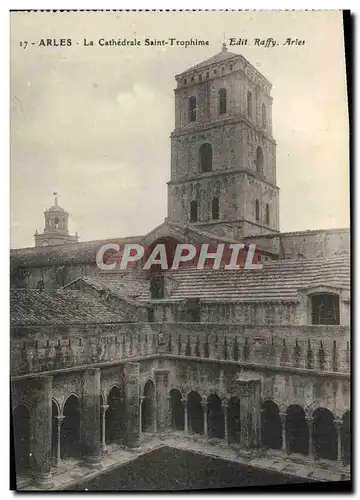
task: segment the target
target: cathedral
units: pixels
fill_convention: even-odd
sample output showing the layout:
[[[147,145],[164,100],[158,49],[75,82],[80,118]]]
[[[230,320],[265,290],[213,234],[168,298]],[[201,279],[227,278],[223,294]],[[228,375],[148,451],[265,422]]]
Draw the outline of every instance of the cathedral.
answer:
[[[44,232],[35,234],[35,247],[11,250],[11,393],[17,480],[19,489],[58,489],[75,463],[81,478],[94,471],[106,471],[111,456],[128,451],[142,455],[155,443],[180,442],[190,450],[193,446],[225,450],[249,464],[268,470],[284,470],[293,477],[320,481],[350,479],[351,432],[350,387],[350,234],[348,228],[281,233],[279,223],[279,190],[276,173],[276,142],[273,136],[271,84],[243,55],[229,52],[224,43],[221,52],[175,76],[175,127],[171,135],[171,177],[168,183],[168,213],[164,221],[147,234],[134,237],[80,242],[78,236],[68,234],[68,212],[59,206],[56,192],[53,206],[46,210]],[[232,270],[185,266],[176,270],[144,269],[140,261],[129,269],[101,270],[96,264],[96,252],[107,243],[143,245],[146,256],[159,243],[164,244],[170,261],[177,243],[210,246],[240,243],[256,245],[256,258],[263,268]]]

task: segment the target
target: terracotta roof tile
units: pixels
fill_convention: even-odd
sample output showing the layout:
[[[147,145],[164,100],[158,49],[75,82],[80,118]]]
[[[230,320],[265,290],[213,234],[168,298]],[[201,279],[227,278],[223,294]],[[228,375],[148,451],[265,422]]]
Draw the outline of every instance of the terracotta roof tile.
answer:
[[[111,307],[100,299],[92,295],[75,290],[55,290],[55,291],[27,289],[13,289],[10,294],[10,310],[11,326],[30,325],[57,325],[78,324],[107,323],[126,322],[127,318],[124,313]]]
[[[298,292],[303,288],[329,285],[338,288],[350,289],[350,261],[348,256],[318,259],[312,260],[301,259],[293,260],[282,260],[265,263],[261,270],[214,270],[208,267],[202,270],[192,269],[180,269],[171,273],[174,284],[170,299],[176,300],[197,297],[205,301],[295,301],[299,300]],[[138,298],[142,300],[149,300],[148,289]]]

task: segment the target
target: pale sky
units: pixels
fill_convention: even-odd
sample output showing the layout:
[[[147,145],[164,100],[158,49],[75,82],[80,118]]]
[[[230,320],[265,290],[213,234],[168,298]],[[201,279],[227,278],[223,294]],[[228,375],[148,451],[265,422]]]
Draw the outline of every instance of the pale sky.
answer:
[[[70,213],[70,233],[79,232],[80,241],[145,234],[165,220],[167,199],[166,183],[170,177],[170,134],[174,126],[174,101],[175,75],[219,52],[223,36],[248,38],[248,46],[228,47],[228,51],[244,55],[273,85],[273,135],[277,143],[277,182],[280,188],[280,229],[286,231],[342,227],[349,225],[348,171],[349,167],[347,97],[341,12],[167,12],[131,13],[123,12],[11,13],[11,247],[34,246],[33,233],[44,228],[43,211],[53,204],[52,191],[60,191],[59,204]],[[125,38],[130,39],[167,38],[209,40],[209,47],[99,47],[98,39]],[[40,38],[72,38],[72,47],[38,47]],[[255,47],[252,39],[274,37],[280,44],[273,48]],[[282,46],[287,37],[305,40],[305,46]],[[83,47],[83,38],[95,41],[94,47]],[[25,49],[20,47],[20,41],[36,42]]]

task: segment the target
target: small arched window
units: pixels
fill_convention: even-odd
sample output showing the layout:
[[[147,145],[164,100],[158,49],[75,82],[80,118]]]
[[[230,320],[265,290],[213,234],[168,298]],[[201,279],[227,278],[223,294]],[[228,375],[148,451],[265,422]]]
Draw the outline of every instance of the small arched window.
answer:
[[[266,225],[269,225],[270,223],[270,209],[269,204],[266,204]]]
[[[219,199],[217,198],[213,198],[212,201],[212,219],[214,220],[218,220],[219,218]]]
[[[219,91],[218,96],[219,94],[219,115],[224,114],[227,112],[227,93],[225,88],[221,88]]]
[[[256,221],[259,221],[260,219],[260,206],[259,201],[257,198],[255,201],[255,215]]]
[[[248,90],[247,97],[247,114],[249,118],[252,118],[252,93],[249,91]]]
[[[212,171],[212,159],[213,155],[212,150],[212,145],[208,143],[203,143],[199,150],[200,170],[200,172],[208,172]]]
[[[189,122],[192,122],[196,121],[196,98],[193,96],[189,98]]]
[[[265,128],[266,128],[266,120],[267,122],[266,113],[266,107],[264,103],[262,105],[262,127]]]
[[[190,205],[190,222],[197,222],[198,218],[198,206],[197,201],[193,200]]]
[[[256,171],[257,175],[262,176],[263,174],[264,159],[263,152],[260,146],[259,146],[256,151]]]
[[[55,217],[54,222],[54,227],[55,229],[59,228],[59,218],[57,217]]]

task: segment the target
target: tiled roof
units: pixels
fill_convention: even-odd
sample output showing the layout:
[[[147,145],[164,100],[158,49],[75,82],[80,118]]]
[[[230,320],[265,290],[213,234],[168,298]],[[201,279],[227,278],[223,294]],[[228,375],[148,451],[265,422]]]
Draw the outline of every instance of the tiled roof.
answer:
[[[130,243],[139,243],[143,237],[141,236],[133,236],[135,237],[118,238],[114,238],[102,240],[95,240],[83,242],[60,245],[55,245],[44,247],[31,247],[11,250],[10,255],[12,262],[12,266],[21,266],[32,267],[63,264],[78,263],[84,263],[95,262],[96,253],[102,245],[110,242],[119,244]]]
[[[10,319],[11,326],[30,325],[56,325],[127,322],[126,314],[114,309],[100,299],[91,295],[75,290],[55,290],[55,291],[27,289],[12,289],[10,295]]]
[[[191,71],[203,68],[216,63],[223,62],[232,58],[241,56],[240,55],[240,54],[231,53],[226,51],[222,51],[207,59],[193,66],[181,73],[181,75],[190,71]]]
[[[65,286],[64,290],[69,288],[74,289],[77,283],[83,282],[98,290],[106,290],[115,295],[136,306],[142,305],[136,299],[142,295],[148,289],[148,285],[146,281],[137,280],[125,277],[121,275],[115,275],[108,274],[104,276],[83,276]]]
[[[176,300],[194,297],[209,301],[299,301],[298,291],[304,288],[327,285],[339,288],[350,289],[350,262],[348,256],[334,258],[307,260],[303,259],[274,261],[270,263],[264,263],[262,270],[214,270],[208,267],[202,270],[192,269],[180,269],[172,273],[174,284],[170,299]],[[148,300],[148,292],[144,292],[139,300]]]

